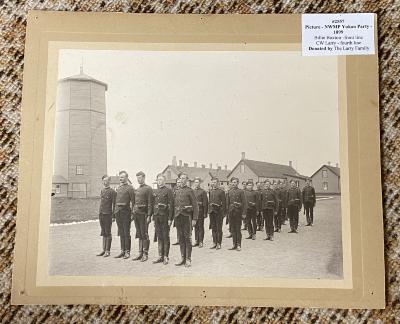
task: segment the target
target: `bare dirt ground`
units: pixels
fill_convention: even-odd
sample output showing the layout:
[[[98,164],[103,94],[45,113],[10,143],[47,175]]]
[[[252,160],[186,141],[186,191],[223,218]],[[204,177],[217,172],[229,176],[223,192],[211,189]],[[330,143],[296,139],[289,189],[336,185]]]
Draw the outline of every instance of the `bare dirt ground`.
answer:
[[[170,255],[170,265],[152,264],[152,260],[157,257],[157,243],[151,242],[148,262],[134,262],[130,259],[123,260],[113,258],[119,251],[119,239],[116,235],[117,228],[115,222],[112,227],[113,239],[111,251],[111,257],[105,258],[95,256],[101,249],[102,244],[99,223],[95,222],[54,226],[50,226],[49,249],[49,275],[99,276],[104,275],[111,276],[115,275],[130,276],[198,276],[205,277],[209,276],[254,277],[313,278],[342,279],[342,248],[340,196],[324,200],[319,200],[314,211],[314,227],[305,227],[305,215],[300,211],[299,234],[288,234],[289,225],[283,225],[281,233],[276,233],[274,242],[264,240],[265,233],[257,232],[257,240],[246,240],[247,231],[243,231],[242,251],[231,251],[227,250],[232,246],[232,240],[225,237],[229,232],[224,224],[224,239],[220,250],[209,250],[212,243],[211,232],[208,228],[208,217],[205,223],[206,232],[203,248],[193,248],[191,268],[177,267],[173,264],[180,260],[179,246],[171,246]],[[171,243],[176,242],[176,229],[171,226]],[[136,256],[138,244],[136,239],[132,243],[132,255]],[[154,228],[152,223],[149,228],[151,238],[153,238]],[[135,230],[132,225],[132,238]]]

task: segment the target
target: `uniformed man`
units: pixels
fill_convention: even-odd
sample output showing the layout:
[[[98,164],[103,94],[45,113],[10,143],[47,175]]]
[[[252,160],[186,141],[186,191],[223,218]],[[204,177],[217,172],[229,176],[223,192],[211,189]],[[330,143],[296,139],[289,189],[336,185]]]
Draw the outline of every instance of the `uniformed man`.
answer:
[[[279,210],[280,212],[280,197],[281,193],[279,183],[274,181],[271,187],[275,194],[276,200],[276,206],[274,214],[274,232],[280,232],[281,230],[281,220]]]
[[[280,232],[281,230],[281,228],[284,222],[283,216],[284,202],[284,196],[285,194],[282,186],[282,182],[279,180],[277,183],[276,189],[277,204],[278,202],[277,212],[276,219],[277,217],[276,223],[278,226],[275,230],[276,232]]]
[[[208,199],[207,194],[205,190],[201,188],[200,183],[201,185],[201,180],[199,177],[195,177],[194,182],[194,191],[199,211],[198,219],[195,226],[195,242],[194,247],[198,246],[199,248],[203,248],[204,234],[204,220],[208,214]]]
[[[260,205],[261,201],[261,196],[263,188],[263,183],[259,181],[257,182],[256,183],[256,191],[258,198],[258,202],[257,221],[257,231],[262,231],[264,227],[263,224],[263,217],[261,207]]]
[[[172,223],[173,219],[174,202],[173,193],[171,189],[165,186],[165,177],[162,173],[157,176],[157,184],[158,188],[154,192],[153,196],[154,196],[153,202],[154,202],[153,208],[154,222],[155,230],[158,244],[158,248],[159,258],[153,261],[153,263],[159,263],[163,262],[166,266],[169,262],[170,238],[170,227]]]
[[[314,209],[316,203],[316,199],[315,190],[313,186],[311,186],[311,181],[310,179],[306,179],[306,184],[302,191],[302,199],[306,215],[306,219],[307,223],[306,226],[312,226],[313,224],[313,207]]]
[[[269,180],[266,180],[265,183],[261,198],[261,207],[263,212],[263,216],[265,224],[266,237],[265,240],[269,240],[273,241],[274,235],[274,215],[276,212],[278,203],[277,200],[276,195],[274,191],[271,187],[271,184]]]
[[[211,186],[209,194],[209,204],[210,224],[210,228],[212,231],[213,245],[210,249],[221,249],[223,230],[223,219],[226,213],[226,198],[225,193],[219,186],[219,179],[214,176],[211,180]]]
[[[131,243],[131,236],[130,232],[132,219],[131,212],[132,214],[132,209],[135,203],[135,194],[132,185],[128,184],[128,173],[125,171],[120,171],[119,174],[120,185],[116,191],[116,198],[114,214],[115,216],[118,229],[118,236],[120,236],[121,253],[114,258],[122,258],[127,259],[130,257]]]
[[[249,180],[247,183],[247,187],[245,192],[245,196],[247,204],[246,217],[247,227],[249,235],[246,239],[251,239],[255,240],[256,238],[257,222],[256,220],[257,214],[259,210],[259,204],[258,193],[254,190],[253,189],[253,182]]]
[[[241,227],[242,219],[245,219],[246,217],[245,211],[247,210],[247,205],[245,197],[244,191],[238,188],[239,179],[234,176],[231,180],[232,187],[228,194],[227,203],[230,222],[231,222],[232,230],[233,246],[229,250],[234,250],[241,251],[241,238],[242,240]]]
[[[285,178],[283,181],[282,179],[281,192],[282,201],[281,218],[281,225],[286,225],[286,221],[288,220],[287,211],[287,203],[286,199],[288,188],[288,186]]]
[[[103,185],[104,187],[101,191],[100,198],[101,196],[99,211],[99,221],[101,229],[101,234],[100,234],[103,238],[103,251],[96,255],[98,256],[110,257],[110,251],[112,239],[111,230],[112,222],[114,219],[114,214],[116,193],[115,190],[110,187],[110,179],[106,174],[102,178]]]
[[[247,189],[247,181],[242,181],[242,190],[245,192]],[[246,219],[242,219],[242,222],[243,226],[242,230],[247,230],[247,223]]]
[[[232,232],[232,228],[231,223],[229,218],[229,214],[227,211],[226,220],[226,225],[228,225],[228,228],[229,232],[228,236],[225,237],[227,238],[231,238],[233,237]],[[232,188],[232,184],[230,181],[228,184],[228,189],[225,195],[226,197],[226,204],[227,208],[229,207],[228,204],[227,199],[228,201],[228,196],[229,192]]]
[[[181,185],[181,181],[179,177],[176,180],[176,184],[174,190],[173,189],[174,198],[178,189],[179,190]],[[179,242],[178,231],[176,227],[175,218],[174,216],[173,225],[176,229],[177,235],[176,234],[177,238],[177,241],[171,245],[179,245]],[[174,211],[175,213],[175,210]]]
[[[137,256],[131,260],[135,261],[139,260],[142,262],[148,261],[148,254],[150,243],[148,232],[148,227],[151,221],[152,210],[153,204],[153,192],[151,187],[145,184],[145,174],[141,171],[136,174],[139,185],[135,193],[135,203],[133,211],[133,218],[135,223],[136,231],[136,235],[135,237],[139,239],[139,252]]]
[[[174,200],[175,212],[175,221],[178,233],[178,238],[180,247],[181,257],[182,257],[181,261],[175,265],[180,266],[184,265],[187,267],[191,267],[192,238],[192,229],[196,224],[199,212],[196,198],[193,190],[187,186],[188,176],[183,172],[180,176],[181,182],[180,189],[176,191]]]
[[[287,206],[288,207],[287,211],[289,219],[291,231],[288,232],[290,233],[297,233],[298,224],[299,216],[299,212],[302,206],[302,196],[301,192],[299,188],[298,189],[294,180],[290,180],[290,187],[287,192],[286,196]]]

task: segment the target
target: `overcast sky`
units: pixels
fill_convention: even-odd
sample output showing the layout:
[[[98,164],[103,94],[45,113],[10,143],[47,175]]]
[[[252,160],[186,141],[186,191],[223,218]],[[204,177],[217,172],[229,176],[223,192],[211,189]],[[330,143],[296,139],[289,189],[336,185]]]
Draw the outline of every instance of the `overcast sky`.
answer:
[[[192,166],[195,160],[200,164],[227,165],[232,169],[239,160],[242,151],[246,151],[246,158],[284,164],[291,160],[299,173],[309,176],[327,161],[339,162],[337,65],[337,57],[304,57],[298,52],[191,51],[117,51],[95,50],[60,50],[59,78],[78,74],[82,60],[85,73],[108,84],[106,95],[107,118],[108,174],[113,174],[122,169],[128,170],[134,180],[136,171],[143,170],[148,176],[148,183],[171,162],[173,155]]]

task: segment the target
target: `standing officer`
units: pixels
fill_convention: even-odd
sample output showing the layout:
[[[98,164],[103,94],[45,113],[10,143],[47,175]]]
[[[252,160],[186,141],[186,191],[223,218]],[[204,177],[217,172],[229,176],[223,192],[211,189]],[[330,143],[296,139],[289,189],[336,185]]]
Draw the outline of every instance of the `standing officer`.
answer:
[[[125,171],[120,171],[119,174],[120,185],[116,191],[116,200],[115,204],[116,206],[114,212],[118,229],[118,236],[120,236],[121,253],[114,258],[122,258],[127,259],[130,257],[131,243],[131,237],[130,233],[131,225],[132,218],[131,217],[132,209],[135,203],[135,194],[132,185],[128,184],[128,173]]]
[[[288,208],[287,212],[289,218],[291,231],[288,232],[290,233],[297,233],[298,224],[299,216],[299,212],[302,206],[302,195],[300,189],[296,187],[296,184],[294,180],[290,180],[290,187],[287,192],[286,197],[287,204]]]
[[[272,190],[274,191],[276,199],[276,206],[274,214],[274,232],[279,232],[281,231],[281,227],[280,202],[280,198],[281,192],[279,182],[273,182],[272,186]]]
[[[208,212],[208,199],[206,191],[200,187],[201,180],[198,176],[194,180],[194,191],[199,211],[198,219],[196,223],[195,230],[195,244],[192,246],[198,246],[201,248],[203,247],[204,233],[204,220],[207,216]]]
[[[247,201],[246,219],[247,227],[249,235],[246,239],[251,239],[255,240],[256,238],[257,222],[256,220],[257,214],[259,210],[259,203],[258,194],[257,192],[253,190],[253,182],[249,180],[247,183],[247,187],[245,193],[246,203]]]
[[[176,191],[174,204],[175,208],[175,221],[178,233],[178,238],[182,260],[175,265],[180,266],[184,265],[187,267],[191,267],[192,238],[192,229],[196,224],[199,212],[196,198],[193,190],[187,186],[188,176],[183,172],[180,176],[181,184],[180,189]]]
[[[163,262],[164,265],[167,265],[169,261],[170,237],[169,235],[170,229],[173,219],[173,205],[174,201],[172,189],[165,187],[165,177],[162,173],[157,176],[157,182],[158,188],[154,192],[154,203],[153,207],[154,213],[154,222],[156,235],[158,243],[158,248],[159,258],[153,261],[153,263],[159,263]]]
[[[224,214],[226,214],[226,199],[225,192],[219,188],[219,179],[214,176],[211,180],[210,197],[209,201],[210,227],[212,231],[213,245],[210,249],[221,249],[223,230],[222,232]]]
[[[110,251],[112,238],[111,231],[112,222],[114,219],[114,214],[116,193],[114,189],[110,188],[110,179],[106,174],[102,178],[103,185],[104,187],[101,191],[101,197],[99,211],[99,221],[101,228],[101,234],[99,235],[103,237],[103,251],[96,255],[98,256],[110,257]]]
[[[133,212],[133,216],[135,224],[136,230],[136,235],[135,237],[139,239],[139,252],[137,256],[132,261],[140,260],[142,262],[148,261],[148,253],[149,249],[150,241],[148,233],[148,226],[151,221],[152,209],[153,205],[152,201],[153,197],[153,192],[151,187],[145,184],[145,174],[141,171],[136,174],[136,175],[139,186],[136,191],[135,196],[135,203]]]
[[[306,179],[306,184],[302,191],[302,199],[304,207],[306,213],[306,217],[307,225],[305,226],[312,226],[313,222],[313,208],[315,207],[316,201],[315,189],[314,188],[310,183],[310,179]]]
[[[247,189],[247,183],[246,181],[242,181],[242,190],[245,192]],[[242,231],[243,230],[247,230],[247,223],[246,219],[242,219],[243,227]]]
[[[285,179],[282,181],[281,190],[282,203],[281,216],[281,225],[286,225],[286,221],[288,220],[287,211],[287,200],[286,202],[288,188],[286,180]]]
[[[274,214],[276,213],[277,205],[277,200],[276,195],[272,188],[271,189],[271,184],[269,180],[265,180],[265,187],[262,193],[261,200],[261,208],[262,208],[265,225],[266,236],[265,240],[269,240],[273,241],[274,233]]]
[[[263,183],[259,181],[257,182],[256,183],[256,190],[258,198],[258,202],[257,221],[257,231],[262,231],[263,229],[263,218],[260,204],[261,202],[261,198],[263,187]]]
[[[173,191],[174,196],[175,198],[176,193],[180,188],[181,185],[181,181],[179,177],[176,180],[176,185]],[[179,242],[178,231],[176,227],[175,218],[175,217],[174,215],[173,225],[176,229],[177,235],[177,241],[171,245],[179,245]]]
[[[227,238],[231,238],[233,237],[232,232],[232,228],[229,216],[229,213],[227,213],[226,218],[226,225],[228,225],[229,235],[225,237]],[[228,189],[226,193],[226,201],[225,205],[227,206],[228,209],[228,196],[229,192],[232,188],[232,184],[230,181],[228,184]]]
[[[232,230],[233,246],[229,250],[234,250],[241,251],[241,238],[242,240],[241,227],[242,219],[245,219],[246,217],[245,211],[247,210],[247,205],[245,197],[244,191],[238,188],[239,178],[234,177],[230,180],[232,185],[231,189],[228,194],[227,204],[228,206],[229,219],[232,225]]]

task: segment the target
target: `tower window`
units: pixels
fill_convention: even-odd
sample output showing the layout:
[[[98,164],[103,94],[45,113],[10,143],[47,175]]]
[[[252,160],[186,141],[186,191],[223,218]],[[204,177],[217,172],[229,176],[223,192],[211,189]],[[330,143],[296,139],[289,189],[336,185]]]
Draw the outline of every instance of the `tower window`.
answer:
[[[243,162],[240,166],[240,172],[243,173],[245,172],[245,166]]]
[[[323,190],[328,190],[328,182],[323,182]]]
[[[83,166],[81,165],[77,165],[76,168],[76,175],[81,175],[85,174],[83,172]]]
[[[322,170],[322,176],[323,178],[327,178],[328,177],[327,170]]]

